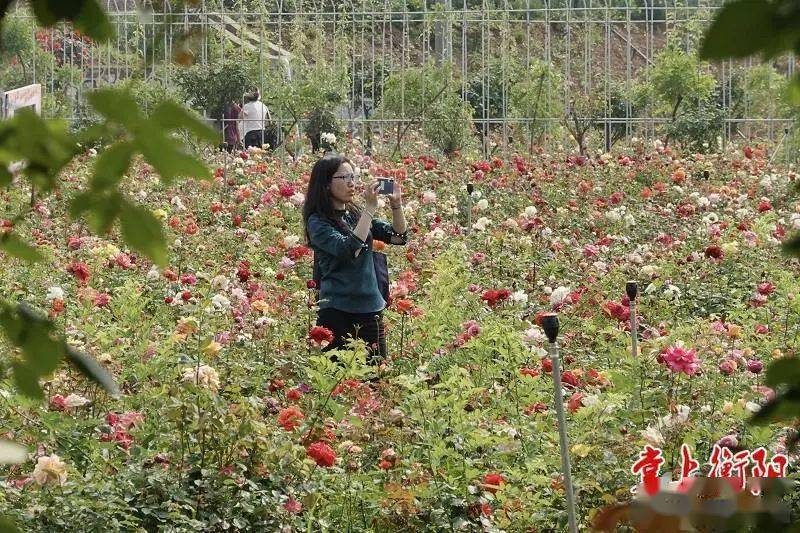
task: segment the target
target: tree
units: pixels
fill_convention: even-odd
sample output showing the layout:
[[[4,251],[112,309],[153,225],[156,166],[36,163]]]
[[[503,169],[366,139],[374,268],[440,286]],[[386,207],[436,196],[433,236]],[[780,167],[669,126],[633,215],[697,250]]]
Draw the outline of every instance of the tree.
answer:
[[[538,141],[545,132],[548,119],[561,116],[563,114],[560,95],[563,88],[563,80],[560,74],[553,65],[540,61],[534,61],[511,88],[510,93],[510,107],[514,118],[518,120],[521,127],[527,134],[529,152],[533,149],[534,141]]]
[[[455,90],[451,85],[452,73],[449,66],[438,67],[431,62],[421,67],[408,68],[399,73],[392,74],[385,82],[383,100],[378,114],[396,119],[396,143],[393,154],[399,150],[402,140],[411,126],[423,120],[430,112],[433,105],[449,91]]]
[[[656,56],[654,64],[650,69],[650,83],[646,85],[640,85],[638,89],[638,100],[643,103],[651,102],[656,104],[655,111],[667,114],[671,123],[675,122],[678,116],[679,108],[687,102],[696,107],[712,97],[715,84],[713,76],[703,71],[704,66],[695,54],[689,53],[674,46],[669,46]],[[669,140],[669,133],[667,133],[665,145]],[[659,108],[659,104],[666,107]]]

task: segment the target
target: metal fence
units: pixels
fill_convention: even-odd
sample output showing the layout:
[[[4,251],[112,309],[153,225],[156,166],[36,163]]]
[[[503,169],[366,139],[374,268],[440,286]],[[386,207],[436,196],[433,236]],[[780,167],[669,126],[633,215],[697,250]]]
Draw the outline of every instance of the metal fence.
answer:
[[[321,2],[203,2],[193,8],[168,14],[136,11],[130,1],[107,0],[117,36],[109,43],[96,44],[74,34],[64,25],[47,29],[32,29],[39,46],[55,58],[44,63],[35,55],[26,75],[60,101],[58,113],[74,121],[83,118],[82,96],[88,90],[137,76],[157,86],[174,87],[174,69],[161,67],[188,34],[193,36],[198,64],[208,64],[224,59],[257,61],[261,83],[286,64],[289,35],[314,26],[332,43],[329,52],[362,80],[348,86],[348,102],[336,112],[354,135],[365,135],[368,127],[380,140],[392,138],[395,124],[413,117],[391,118],[369,109],[383,98],[384,85],[378,82],[386,75],[424,64],[429,59],[451,64],[460,83],[462,97],[476,108],[473,120],[484,151],[510,147],[515,129],[535,121],[545,124],[543,142],[561,144],[570,142],[563,128],[563,113],[547,116],[515,116],[509,106],[508,84],[498,82],[514,62],[525,68],[538,61],[551,64],[565,82],[558,91],[544,90],[545,109],[553,109],[556,102],[565,110],[576,91],[607,103],[604,112],[596,117],[595,148],[609,145],[610,128],[624,126],[624,137],[654,137],[668,117],[635,115],[629,99],[613,113],[613,90],[630,92],[637,82],[647,81],[655,56],[671,39],[690,51],[717,8],[700,3],[656,2],[645,0],[497,0],[388,0]],[[709,70],[717,79],[718,101],[728,111],[736,109],[736,116],[726,116],[721,133],[722,140],[752,137],[780,139],[792,118],[769,109],[752,110],[752,100],[742,93],[740,78],[742,71],[756,64],[755,59],[712,64]],[[792,53],[772,63],[780,78],[794,75],[796,60]],[[336,43],[344,40],[348,44],[345,59]],[[21,10],[11,16],[19,20],[31,17]],[[45,108],[54,113],[53,104]],[[278,123],[288,118],[277,116]]]

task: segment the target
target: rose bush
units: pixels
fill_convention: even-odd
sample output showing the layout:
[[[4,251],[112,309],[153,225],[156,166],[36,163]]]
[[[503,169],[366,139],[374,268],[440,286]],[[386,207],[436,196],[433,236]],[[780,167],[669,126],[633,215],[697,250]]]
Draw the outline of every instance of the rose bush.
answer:
[[[646,442],[665,450],[664,470],[679,474],[681,442],[706,461],[714,442],[781,452],[793,430],[778,425],[748,428],[742,422],[775,392],[764,384],[762,370],[775,359],[794,355],[800,330],[798,263],[781,255],[779,244],[800,227],[800,204],[785,197],[796,176],[787,169],[768,165],[765,154],[735,148],[719,154],[679,154],[660,145],[638,145],[579,161],[559,152],[484,161],[461,156],[439,161],[420,143],[398,163],[362,156],[352,144],[346,148],[357,164],[402,182],[410,237],[406,248],[386,246],[393,286],[386,315],[389,359],[377,368],[366,365],[363,342],[338,351],[338,364],[319,351],[331,341],[330,331],[315,327],[311,252],[303,238],[300,210],[312,160],[285,161],[254,149],[227,160],[210,158],[215,179],[164,186],[151,167],[139,162],[126,189],[168,224],[169,267],[161,270],[124,245],[118,234],[88,235],[80,224],[66,224],[65,203],[56,196],[36,203],[27,222],[13,226],[49,260],[33,267],[8,259],[0,289],[47,312],[72,345],[92,355],[114,374],[124,395],[116,401],[63,367],[44,384],[49,401],[34,405],[3,385],[0,411],[8,437],[29,446],[30,462],[1,469],[3,508],[27,531],[55,531],[83,524],[87,530],[253,531],[287,528],[555,530],[567,523],[552,396],[552,370],[539,320],[542,311],[559,311],[566,409],[579,517],[584,525],[608,502],[630,498],[631,465]],[[78,194],[87,184],[92,154],[70,167],[61,183],[61,198]],[[639,280],[638,354],[630,352],[630,304],[624,282]],[[1,193],[8,213],[30,201],[21,189]],[[475,179],[470,220],[461,178]]]

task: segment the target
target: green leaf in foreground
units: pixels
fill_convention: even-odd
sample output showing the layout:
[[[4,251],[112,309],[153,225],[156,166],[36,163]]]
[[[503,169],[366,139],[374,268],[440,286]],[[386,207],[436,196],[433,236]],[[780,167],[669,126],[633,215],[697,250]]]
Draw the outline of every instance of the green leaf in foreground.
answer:
[[[766,49],[775,38],[774,18],[776,14],[774,5],[763,0],[741,0],[723,5],[705,35],[700,52],[700,56],[705,59],[741,58],[753,55]]]
[[[100,385],[113,397],[118,397],[120,394],[118,387],[110,373],[104,368],[94,359],[76,350],[67,344],[66,349],[66,357],[80,372]]]
[[[164,101],[157,106],[151,115],[153,120],[159,124],[165,129],[172,130],[185,129],[201,140],[204,140],[210,143],[216,143],[219,139],[218,133],[199,118],[182,106],[174,102],[168,101]]]
[[[0,250],[11,256],[30,263],[41,262],[44,258],[37,250],[25,242],[14,233],[8,232],[0,236]]]
[[[147,209],[123,200],[120,212],[120,221],[123,239],[132,247],[144,254],[159,267],[167,267],[167,254],[166,243],[160,221]]]
[[[53,373],[65,356],[73,364],[86,376],[99,384],[111,395],[118,395],[119,391],[112,378],[98,363],[87,356],[78,352],[68,345],[64,339],[53,335],[54,327],[52,322],[24,303],[14,305],[0,300],[0,327],[12,345],[20,349],[22,355],[11,363],[15,385],[23,395],[35,399],[43,399],[43,394],[38,380]]]

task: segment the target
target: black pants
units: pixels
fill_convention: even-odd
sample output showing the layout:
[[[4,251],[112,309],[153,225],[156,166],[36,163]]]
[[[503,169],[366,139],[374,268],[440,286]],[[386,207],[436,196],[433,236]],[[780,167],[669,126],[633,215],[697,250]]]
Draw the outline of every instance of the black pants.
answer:
[[[331,308],[326,308],[318,310],[318,317],[316,325],[325,327],[331,330],[334,336],[334,341],[322,350],[327,351],[344,347],[346,340],[350,337],[363,339],[367,343],[368,355],[367,359],[369,364],[378,364],[386,358],[387,352],[385,329],[382,318],[382,312],[361,314],[354,314]]]
[[[269,144],[270,149],[274,149],[276,144],[276,137],[272,129],[265,129],[261,130],[251,130],[245,135],[244,142],[245,149],[254,146],[260,148],[265,144]]]

